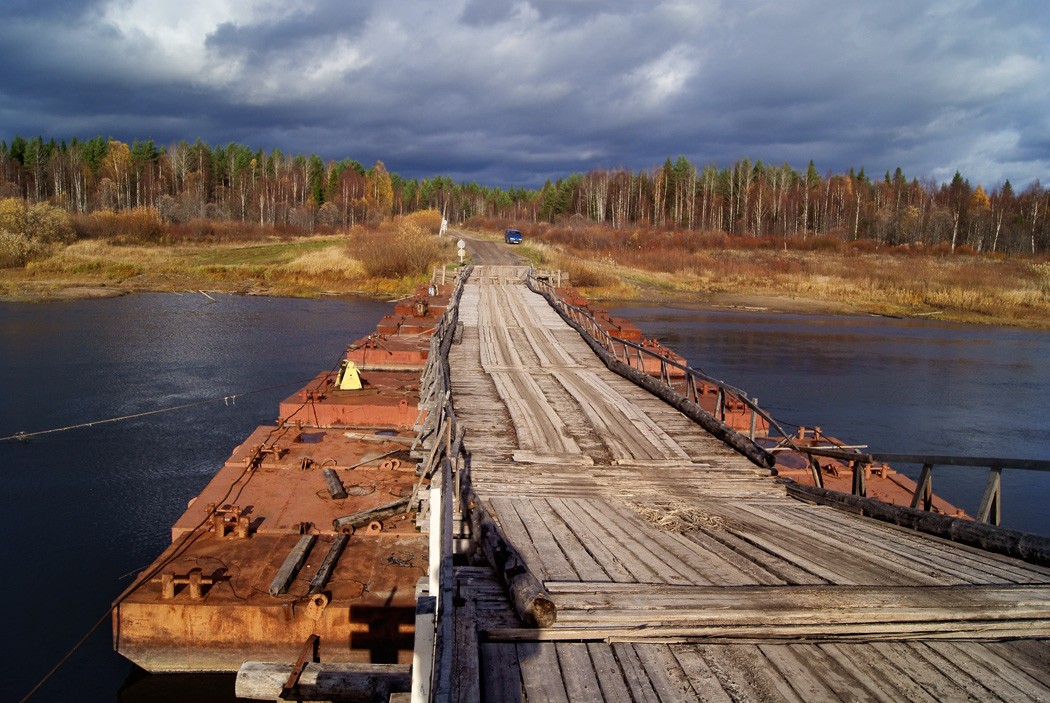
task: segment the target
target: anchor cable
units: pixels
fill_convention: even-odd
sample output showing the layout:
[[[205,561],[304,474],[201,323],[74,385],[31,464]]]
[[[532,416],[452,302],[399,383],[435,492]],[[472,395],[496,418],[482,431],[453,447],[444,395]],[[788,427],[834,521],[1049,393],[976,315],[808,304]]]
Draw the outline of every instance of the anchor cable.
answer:
[[[116,600],[102,615],[87,632],[32,688],[19,702],[26,703],[69,661],[98,630],[120,604],[145,584],[150,582],[165,567],[184,554],[187,549],[207,532],[201,530],[211,519],[213,514],[223,505],[233,492],[235,487],[248,474],[248,477],[240,487],[241,491],[255,473],[250,462],[237,478],[231,483],[222,499],[215,503],[215,510],[206,514],[201,521],[181,538],[181,542],[166,559],[150,568],[145,569],[139,576],[137,581],[120,594]],[[223,396],[165,409],[146,412],[127,417],[135,417],[184,408],[222,400],[232,396]],[[26,436],[42,434],[115,421],[127,418],[116,418],[108,420],[35,433]],[[238,394],[249,395],[300,383],[304,381],[296,381]],[[282,429],[284,425],[277,425],[263,441],[262,446],[277,432]],[[311,402],[310,395],[289,415],[293,415]],[[345,350],[329,373],[337,372],[344,357]],[[19,435],[0,439],[0,440],[17,439]],[[314,381],[315,376],[305,382]]]
[[[0,442],[13,440],[24,441],[39,436],[128,420],[163,413],[171,412],[213,403],[224,402],[227,406],[235,405],[237,398],[270,391],[289,386],[296,385],[313,380],[313,378],[302,380],[298,380],[258,389],[200,400],[169,407],[156,409],[51,429],[32,432],[18,432],[12,435],[0,438]]]

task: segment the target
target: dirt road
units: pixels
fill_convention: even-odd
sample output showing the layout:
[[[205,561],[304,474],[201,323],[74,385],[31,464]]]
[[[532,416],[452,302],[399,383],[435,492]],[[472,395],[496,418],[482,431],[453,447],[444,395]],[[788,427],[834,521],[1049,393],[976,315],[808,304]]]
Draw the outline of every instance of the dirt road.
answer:
[[[511,245],[484,239],[472,234],[457,230],[449,229],[449,235],[457,239],[462,239],[475,264],[486,265],[525,265],[524,258],[517,253]]]

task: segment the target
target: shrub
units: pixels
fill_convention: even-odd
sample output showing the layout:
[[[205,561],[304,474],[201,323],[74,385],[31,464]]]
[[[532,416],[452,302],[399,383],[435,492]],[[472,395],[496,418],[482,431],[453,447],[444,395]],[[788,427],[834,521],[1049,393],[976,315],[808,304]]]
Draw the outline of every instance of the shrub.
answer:
[[[47,255],[54,245],[67,244],[73,240],[75,235],[70,217],[64,210],[48,203],[38,203],[28,207],[20,198],[6,198],[0,201],[0,266],[5,267],[23,266],[30,261]]]
[[[377,229],[363,228],[352,232],[348,246],[351,255],[360,261],[366,274],[373,277],[401,277],[427,274],[431,267],[442,259],[442,246],[436,238],[426,232],[422,226],[404,217],[393,225]]]
[[[163,239],[166,229],[157,210],[153,208],[136,208],[126,211],[100,210],[87,215],[77,215],[72,222],[79,238],[108,238],[120,243],[157,243]]]
[[[435,235],[439,234],[442,220],[442,214],[437,210],[432,209],[418,211],[402,216],[397,220],[419,227],[425,232]]]
[[[22,234],[10,232],[5,230],[0,230],[0,268],[21,267],[26,265],[29,261],[46,253],[47,247],[40,243]]]

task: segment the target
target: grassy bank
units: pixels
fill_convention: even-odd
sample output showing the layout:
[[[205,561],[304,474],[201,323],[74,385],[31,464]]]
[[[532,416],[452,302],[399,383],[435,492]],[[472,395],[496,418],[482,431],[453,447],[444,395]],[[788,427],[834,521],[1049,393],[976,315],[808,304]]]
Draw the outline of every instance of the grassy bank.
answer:
[[[0,296],[9,299],[44,299],[55,297],[98,295],[107,292],[207,290],[251,294],[306,297],[355,294],[382,297],[403,296],[428,279],[433,265],[455,259],[453,243],[434,238],[441,216],[421,212],[374,228],[357,228],[346,234],[270,237],[245,241],[207,241],[181,240],[158,243],[128,242],[126,238],[102,236],[57,247],[21,267],[0,269]]]
[[[782,248],[720,244],[718,240],[701,245],[676,243],[618,247],[603,246],[601,240],[564,242],[564,237],[541,231],[530,237],[524,250],[537,265],[563,270],[588,298],[610,300],[640,300],[798,311],[854,312],[896,316],[927,316],[954,321],[1050,328],[1050,261],[906,250],[871,251],[846,247]]]

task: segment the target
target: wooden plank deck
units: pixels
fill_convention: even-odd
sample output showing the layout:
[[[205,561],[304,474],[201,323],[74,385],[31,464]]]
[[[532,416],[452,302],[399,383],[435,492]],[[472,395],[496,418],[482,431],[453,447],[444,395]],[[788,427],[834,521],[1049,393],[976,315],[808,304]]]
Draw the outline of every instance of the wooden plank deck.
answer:
[[[606,369],[549,305],[520,283],[521,270],[478,266],[461,302],[462,341],[450,351],[453,398],[459,420],[466,428],[473,487],[558,606],[558,622],[549,629],[524,628],[488,568],[459,567],[456,574],[458,631],[474,631],[458,652],[457,699],[546,701],[747,700],[1050,700],[1050,570],[787,497],[781,484],[658,399]]]

